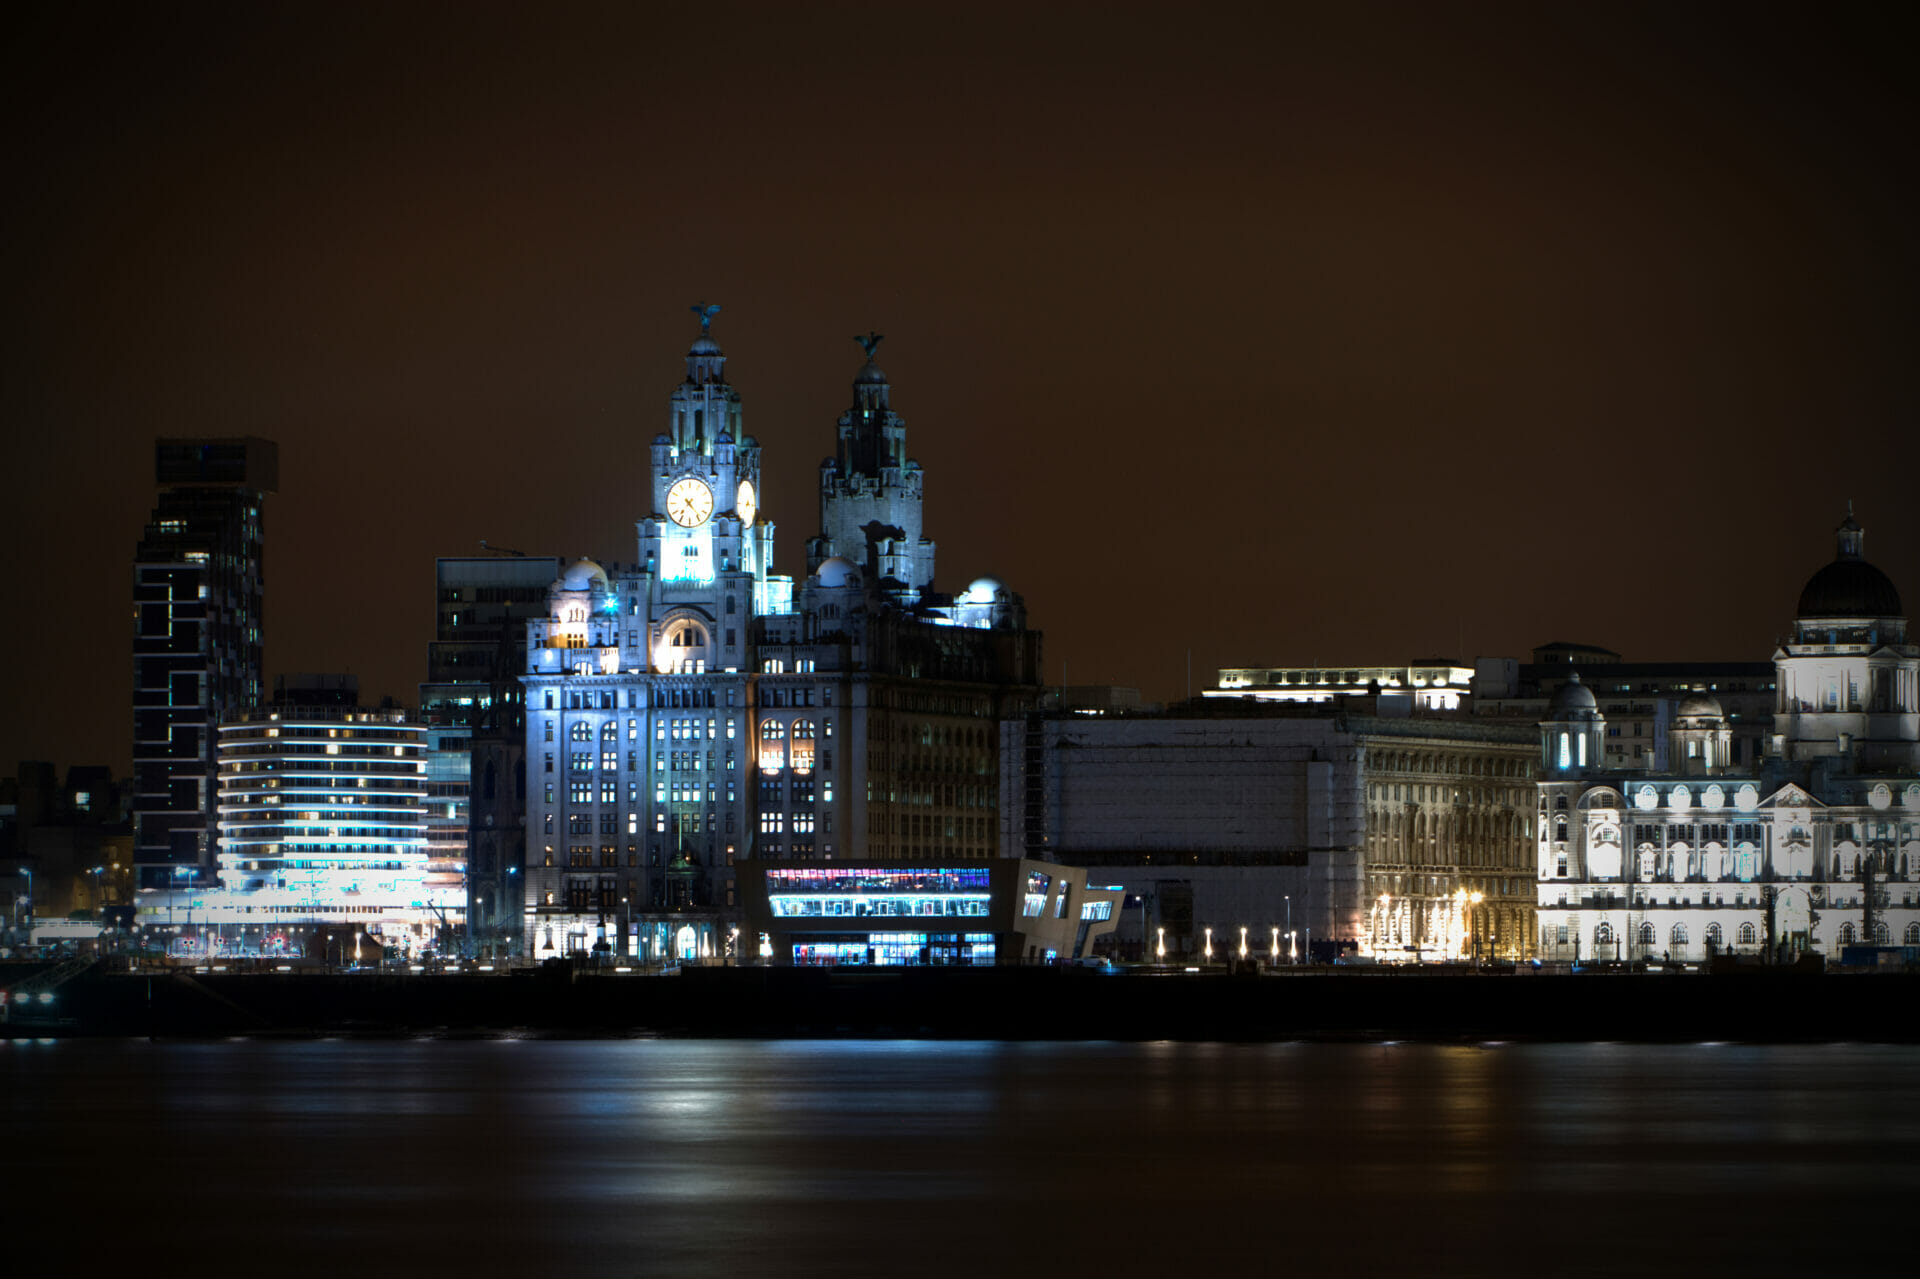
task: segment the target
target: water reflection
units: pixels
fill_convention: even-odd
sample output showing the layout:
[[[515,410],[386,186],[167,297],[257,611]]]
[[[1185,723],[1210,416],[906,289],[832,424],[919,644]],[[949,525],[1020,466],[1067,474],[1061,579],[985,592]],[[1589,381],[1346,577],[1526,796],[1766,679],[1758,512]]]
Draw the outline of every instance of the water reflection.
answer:
[[[179,1257],[272,1259],[278,1273],[336,1272],[346,1260],[480,1273],[692,1273],[713,1268],[771,1274],[972,1273],[1011,1266],[1181,1274],[1222,1264],[1446,1274],[1502,1263],[1580,1273],[1618,1270],[1621,1257],[1584,1244],[1602,1222],[1644,1264],[1820,1268],[1832,1253],[1821,1232],[1767,1230],[1768,1221],[1856,1219],[1898,1206],[1920,1160],[1920,1062],[1910,1050],[1877,1047],[1056,1044],[677,1041],[153,1044],[59,1042],[0,1055],[6,1086],[1,1110],[17,1167],[33,1167],[18,1220],[58,1220],[72,1186],[109,1186],[117,1230],[90,1242],[90,1265],[168,1270]],[[1896,1257],[1882,1232],[1858,1231],[1848,1245],[1854,1261]]]

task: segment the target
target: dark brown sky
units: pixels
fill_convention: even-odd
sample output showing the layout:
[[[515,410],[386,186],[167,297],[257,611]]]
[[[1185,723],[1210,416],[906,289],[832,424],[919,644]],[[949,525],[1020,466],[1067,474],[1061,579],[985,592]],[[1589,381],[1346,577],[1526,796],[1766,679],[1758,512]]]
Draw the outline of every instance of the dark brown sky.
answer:
[[[128,763],[129,557],[152,499],[150,439],[159,434],[264,434],[281,442],[282,490],[268,509],[268,671],[353,669],[366,692],[412,699],[431,629],[433,558],[494,544],[630,560],[647,459],[701,298],[725,304],[715,328],[764,454],[781,571],[798,572],[817,519],[816,475],[871,326],[927,483],[945,588],[990,571],[1020,590],[1047,637],[1048,673],[1174,696],[1224,663],[1397,660],[1424,653],[1517,653],[1556,637],[1600,643],[1639,657],[1766,659],[1849,496],[1870,530],[1868,552],[1920,610],[1914,33],[1879,6],[1628,5],[890,6],[558,5],[503,18],[476,4],[24,6],[10,10],[0,73],[7,110],[4,384],[7,594],[0,771],[19,758]]]

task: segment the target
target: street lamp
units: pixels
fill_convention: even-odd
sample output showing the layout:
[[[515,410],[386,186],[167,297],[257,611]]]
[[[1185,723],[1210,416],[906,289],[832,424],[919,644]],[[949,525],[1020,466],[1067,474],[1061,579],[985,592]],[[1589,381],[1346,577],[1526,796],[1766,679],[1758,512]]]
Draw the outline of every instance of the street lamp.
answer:
[[[1279,960],[1279,948],[1278,941],[1280,930],[1278,926],[1272,926],[1271,931],[1271,940],[1270,957],[1273,964],[1277,965]]]
[[[1244,962],[1248,956],[1247,936],[1248,930],[1247,926],[1240,926],[1239,958]]]
[[[1289,943],[1289,963],[1297,963],[1297,958],[1296,935],[1294,930],[1289,929],[1288,933]]]
[[[1205,939],[1204,952],[1206,962],[1211,963],[1212,958],[1211,937],[1212,927],[1208,925],[1205,929]]]
[[[1159,961],[1164,962],[1166,955],[1166,950],[1164,938],[1165,926],[1159,926],[1157,930],[1158,932],[1157,955]]]

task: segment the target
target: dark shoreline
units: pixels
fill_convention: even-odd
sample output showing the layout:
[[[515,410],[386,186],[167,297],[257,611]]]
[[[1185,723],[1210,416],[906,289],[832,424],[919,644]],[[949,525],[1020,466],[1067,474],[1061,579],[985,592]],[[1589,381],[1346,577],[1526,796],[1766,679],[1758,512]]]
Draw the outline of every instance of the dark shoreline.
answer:
[[[1486,1040],[1804,1043],[1833,1042],[1920,1043],[1920,973],[1842,975],[1760,971],[1726,975],[1612,974],[1561,976],[1319,971],[1309,975],[1147,974],[1023,968],[866,970],[707,968],[664,977],[545,970],[512,975],[89,974],[61,986],[54,1004],[0,1028],[6,1038],[83,1037],[459,1038],[624,1036],[1247,1041],[1285,1040],[1482,1042]]]

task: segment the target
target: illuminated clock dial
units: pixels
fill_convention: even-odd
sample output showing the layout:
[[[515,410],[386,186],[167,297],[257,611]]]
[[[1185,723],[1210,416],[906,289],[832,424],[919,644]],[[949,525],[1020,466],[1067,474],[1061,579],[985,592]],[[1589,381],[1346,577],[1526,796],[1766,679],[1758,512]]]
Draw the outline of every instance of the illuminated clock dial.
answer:
[[[736,512],[744,525],[750,525],[754,522],[757,511],[756,493],[753,483],[749,480],[742,480],[739,484],[736,497]]]
[[[688,476],[672,484],[667,495],[667,513],[676,524],[691,528],[699,525],[709,518],[713,509],[713,495],[711,489],[701,480]]]

